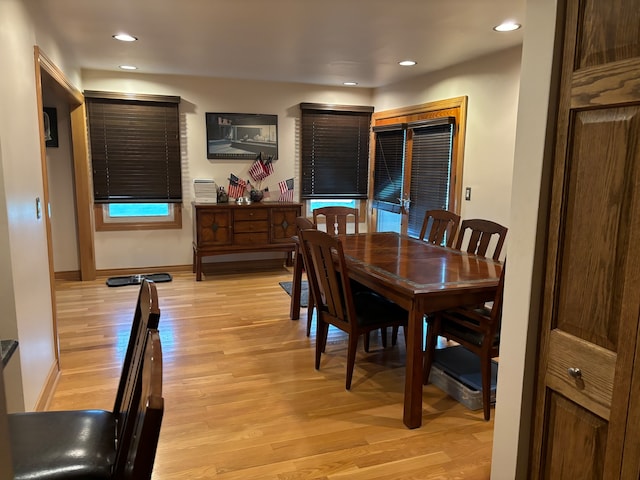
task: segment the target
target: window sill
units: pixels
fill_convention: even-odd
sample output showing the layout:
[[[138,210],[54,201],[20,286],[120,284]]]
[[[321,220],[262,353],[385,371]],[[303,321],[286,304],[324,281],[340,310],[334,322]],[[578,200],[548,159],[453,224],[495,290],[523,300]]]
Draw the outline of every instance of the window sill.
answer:
[[[170,204],[174,214],[165,220],[158,220],[158,217],[151,217],[148,219],[142,219],[138,218],[129,220],[121,220],[111,219],[105,222],[105,217],[103,209],[103,204],[94,204],[95,231],[124,231],[147,230],[157,230],[182,229],[182,208],[180,204]]]

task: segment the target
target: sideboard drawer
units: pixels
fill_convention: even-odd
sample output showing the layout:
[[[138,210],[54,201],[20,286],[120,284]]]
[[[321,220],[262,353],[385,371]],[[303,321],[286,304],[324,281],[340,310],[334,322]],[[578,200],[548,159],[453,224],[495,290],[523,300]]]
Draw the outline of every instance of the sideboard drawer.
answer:
[[[263,232],[268,232],[269,228],[269,223],[265,220],[266,221],[234,221],[234,233],[236,234],[240,233]]]
[[[234,210],[234,220],[237,221],[261,220],[268,221],[269,210],[262,208],[258,208],[242,207]]]
[[[269,239],[268,232],[250,232],[246,233],[234,233],[233,238],[234,244],[239,245],[268,244]]]

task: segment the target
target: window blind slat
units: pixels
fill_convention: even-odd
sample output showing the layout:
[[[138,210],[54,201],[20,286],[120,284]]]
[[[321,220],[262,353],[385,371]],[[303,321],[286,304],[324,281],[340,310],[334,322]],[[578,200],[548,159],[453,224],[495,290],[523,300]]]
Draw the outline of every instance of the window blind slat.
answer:
[[[333,109],[314,110],[309,108],[301,104],[302,111],[301,122],[301,162],[302,166],[301,195],[302,199],[327,198],[366,198],[368,189],[368,170],[369,134],[371,111],[345,111],[346,107],[337,106]]]
[[[123,100],[93,97],[87,98],[87,110],[94,189],[94,199],[96,203],[129,202],[163,202],[176,203],[182,201],[182,192],[178,103],[168,102]]]
[[[417,127],[413,128],[412,151],[412,161],[410,191],[411,206],[409,211],[408,224],[408,232],[410,236],[418,236],[427,210],[449,208],[449,180],[451,172],[451,158],[453,134],[453,123],[435,126]]]

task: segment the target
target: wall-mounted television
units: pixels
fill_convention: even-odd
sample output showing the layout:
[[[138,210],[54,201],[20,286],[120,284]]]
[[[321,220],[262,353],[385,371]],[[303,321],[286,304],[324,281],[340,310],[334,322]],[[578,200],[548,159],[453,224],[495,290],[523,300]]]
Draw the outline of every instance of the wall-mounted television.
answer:
[[[218,113],[206,112],[207,159],[255,159],[261,152],[263,158],[277,159],[278,155],[277,130],[277,115],[261,114],[229,113]]]

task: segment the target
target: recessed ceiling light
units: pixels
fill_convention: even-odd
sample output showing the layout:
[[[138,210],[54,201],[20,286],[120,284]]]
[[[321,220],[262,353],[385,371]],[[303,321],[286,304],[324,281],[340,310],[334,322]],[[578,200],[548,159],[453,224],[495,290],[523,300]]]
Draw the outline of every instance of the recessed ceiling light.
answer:
[[[355,86],[359,84],[356,82],[351,81],[349,82],[343,82],[343,85],[348,86]]]
[[[417,64],[417,62],[412,60],[405,60],[399,62],[399,65],[404,66],[413,66]]]
[[[137,70],[138,68],[138,67],[130,65],[120,65],[119,68],[125,70]]]
[[[131,42],[136,41],[139,39],[138,38],[131,35],[124,33],[120,33],[122,34],[117,34],[112,36],[114,39],[126,42]]]
[[[508,22],[503,22],[503,23],[492,28],[496,31],[499,32],[508,32],[517,30],[521,28],[521,25],[517,23],[510,21],[506,21]]]

